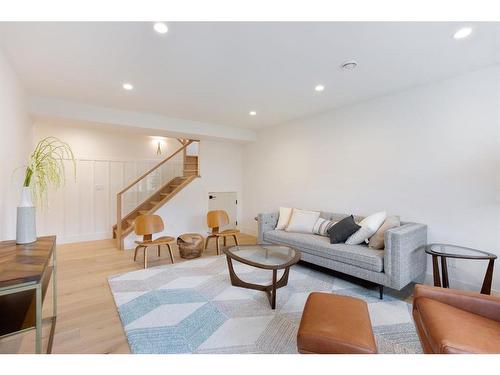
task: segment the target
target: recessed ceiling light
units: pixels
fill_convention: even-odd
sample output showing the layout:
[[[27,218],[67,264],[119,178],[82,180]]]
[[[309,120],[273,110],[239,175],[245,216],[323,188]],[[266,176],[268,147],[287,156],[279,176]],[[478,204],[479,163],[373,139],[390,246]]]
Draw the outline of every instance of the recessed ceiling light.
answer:
[[[341,64],[341,68],[344,70],[352,70],[356,68],[358,64],[357,62],[353,60],[349,60]]]
[[[249,114],[251,116],[256,116],[257,114],[257,112],[255,111],[250,111]]]
[[[134,90],[133,89],[133,85],[129,83],[125,83],[122,85],[123,89],[124,89],[128,91]]]
[[[324,91],[325,87],[324,85],[319,84],[315,86],[315,91],[319,92]]]
[[[168,28],[166,24],[162,22],[156,22],[153,27],[154,27],[154,29],[157,33],[164,34],[168,32]]]
[[[456,39],[462,39],[467,37],[471,35],[472,32],[472,28],[470,27],[463,27],[454,33],[453,38]]]

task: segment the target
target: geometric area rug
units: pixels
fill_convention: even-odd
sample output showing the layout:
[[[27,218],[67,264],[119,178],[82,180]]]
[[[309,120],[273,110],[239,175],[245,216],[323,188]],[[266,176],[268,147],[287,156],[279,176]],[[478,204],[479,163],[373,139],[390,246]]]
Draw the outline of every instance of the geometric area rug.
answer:
[[[421,353],[422,351],[411,317],[411,306],[406,302],[386,294],[383,301],[378,299],[378,291],[369,289],[312,268],[299,264],[291,266],[288,285],[277,290],[277,308],[273,311],[264,292],[231,286],[225,256],[211,256],[180,263],[131,272],[109,278],[109,283],[121,320],[132,353],[152,354],[157,353],[211,353],[238,354],[259,353],[264,354],[297,353],[296,336],[304,304],[310,292],[322,291],[361,298],[367,302],[379,353]],[[234,261],[235,272],[242,280],[259,283],[270,283],[272,271],[257,269]]]

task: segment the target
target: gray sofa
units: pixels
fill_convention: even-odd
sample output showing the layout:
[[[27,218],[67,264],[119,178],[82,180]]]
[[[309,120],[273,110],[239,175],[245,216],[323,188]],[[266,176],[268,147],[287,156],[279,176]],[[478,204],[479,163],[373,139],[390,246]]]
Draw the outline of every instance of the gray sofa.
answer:
[[[387,231],[384,236],[385,250],[374,250],[365,245],[330,244],[328,237],[312,234],[297,233],[275,230],[279,214],[275,213],[258,215],[258,243],[289,245],[301,252],[301,260],[378,284],[380,291],[380,298],[383,299],[383,286],[400,290],[411,282],[422,282],[426,272],[426,255],[423,247],[427,244],[427,226],[422,224],[406,222],[402,222],[400,227],[394,228]],[[337,221],[347,216],[346,214],[339,214],[322,212],[321,217],[330,220]],[[356,221],[363,218],[354,216]]]

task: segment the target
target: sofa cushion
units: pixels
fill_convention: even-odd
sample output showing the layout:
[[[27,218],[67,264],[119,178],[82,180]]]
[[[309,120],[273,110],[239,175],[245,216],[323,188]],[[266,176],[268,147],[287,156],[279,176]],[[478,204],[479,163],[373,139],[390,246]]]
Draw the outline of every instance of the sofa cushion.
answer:
[[[384,251],[372,249],[364,245],[329,244],[329,238],[313,234],[293,233],[274,230],[263,233],[264,241],[273,242],[291,246],[301,251],[325,258],[352,265],[365,269],[377,272],[383,272],[383,261]]]

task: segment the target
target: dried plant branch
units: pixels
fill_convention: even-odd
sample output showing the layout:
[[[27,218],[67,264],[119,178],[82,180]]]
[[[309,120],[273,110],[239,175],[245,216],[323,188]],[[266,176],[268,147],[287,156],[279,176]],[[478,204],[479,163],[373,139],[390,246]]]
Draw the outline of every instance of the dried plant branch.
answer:
[[[35,201],[45,202],[47,195],[48,187],[52,186],[57,189],[64,185],[65,179],[65,170],[64,161],[69,160],[72,162],[74,175],[76,180],[76,162],[72,151],[69,145],[55,137],[48,137],[39,141],[30,157],[30,161],[27,167],[23,187],[32,187],[32,193]]]

